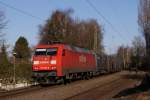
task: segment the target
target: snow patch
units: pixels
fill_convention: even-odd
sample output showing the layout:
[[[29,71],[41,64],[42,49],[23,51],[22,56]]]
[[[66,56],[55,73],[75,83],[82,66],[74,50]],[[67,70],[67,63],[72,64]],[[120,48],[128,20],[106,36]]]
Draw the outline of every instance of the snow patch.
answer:
[[[23,88],[31,86],[31,84],[27,83],[18,83],[14,85],[15,84],[11,84],[7,85],[9,84],[4,84],[0,83],[0,88],[8,91],[11,90],[16,89]]]

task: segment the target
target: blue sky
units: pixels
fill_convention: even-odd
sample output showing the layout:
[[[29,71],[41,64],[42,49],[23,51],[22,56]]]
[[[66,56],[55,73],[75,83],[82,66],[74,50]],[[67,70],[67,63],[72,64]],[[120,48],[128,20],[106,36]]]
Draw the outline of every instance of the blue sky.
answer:
[[[135,36],[137,36],[141,35],[138,28],[137,18],[138,10],[137,6],[138,4],[138,0],[89,0],[101,13],[115,28],[115,30],[88,4],[86,0],[0,0],[1,1],[21,10],[25,11],[32,14],[33,15],[40,18],[41,20],[25,15],[12,9],[5,6],[0,3],[0,9],[4,11],[5,12],[6,20],[8,20],[8,24],[6,29],[3,31],[8,34],[6,34],[5,39],[6,39],[8,44],[9,44],[14,47],[15,42],[18,38],[20,36],[25,36],[28,40],[30,44],[30,46],[32,45],[36,45],[38,41],[38,27],[40,24],[44,24],[44,23],[52,13],[54,11],[57,9],[65,10],[66,9],[71,8],[74,10],[73,17],[85,20],[90,18],[95,19],[103,26],[104,30],[104,38],[103,42],[107,53],[108,52],[111,53],[115,51],[119,45],[127,45],[131,46],[132,41]]]

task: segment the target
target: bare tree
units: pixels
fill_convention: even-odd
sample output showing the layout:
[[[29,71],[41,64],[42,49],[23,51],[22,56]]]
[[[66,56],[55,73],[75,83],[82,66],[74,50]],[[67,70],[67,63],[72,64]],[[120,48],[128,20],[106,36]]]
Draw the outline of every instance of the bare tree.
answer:
[[[5,27],[7,23],[5,19],[4,12],[0,11],[0,43],[1,45],[4,40],[2,39],[5,34],[3,33],[2,32]]]
[[[146,44],[146,54],[149,59],[150,55],[150,0],[140,0],[139,9],[138,21],[141,31],[142,31],[145,38]]]
[[[145,56],[145,51],[146,53],[145,48],[145,43],[143,39],[139,36],[138,36],[134,38],[133,43],[132,41],[134,55],[144,56],[143,57]]]
[[[71,14],[72,10],[68,10],[64,11],[56,10],[56,11],[52,13],[52,14],[46,22],[46,24],[40,27],[39,33],[40,37],[39,36],[40,40],[39,43],[46,44],[52,41],[60,41],[64,43],[68,44],[85,48],[92,50],[100,54],[103,52],[103,48],[102,41],[103,40],[102,27],[103,26],[99,25],[97,21],[93,19],[88,20],[84,20],[78,21],[80,20],[75,20],[71,17],[70,12]]]
[[[130,63],[131,63],[131,58],[130,60],[131,56],[131,49],[128,47],[120,46],[117,51],[117,55],[118,59],[121,64],[121,67],[122,65],[124,69],[128,68]]]
[[[131,59],[132,61],[131,66],[133,67],[145,69],[144,67],[146,66],[142,66],[144,63],[145,59],[144,59],[146,54],[145,43],[143,39],[141,37],[137,36],[138,37],[135,37],[132,43],[133,47],[132,48],[132,54]]]

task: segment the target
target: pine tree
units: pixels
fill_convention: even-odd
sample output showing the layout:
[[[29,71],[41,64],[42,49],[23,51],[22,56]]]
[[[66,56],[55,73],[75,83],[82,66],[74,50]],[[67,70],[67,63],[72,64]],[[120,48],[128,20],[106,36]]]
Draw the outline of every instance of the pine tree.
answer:
[[[19,36],[19,38],[16,42],[15,44],[14,51],[16,54],[16,58],[20,59],[21,61],[21,59],[24,60],[29,60],[31,55],[29,45],[28,47],[28,42],[26,38],[21,36],[20,38]]]
[[[21,36],[22,37],[19,37],[15,44],[15,46],[13,52],[14,52],[17,54],[15,55],[16,59],[15,63],[16,67],[16,71],[17,81],[19,80],[20,81],[24,81],[24,80],[28,81],[31,77],[31,63],[30,59],[31,55],[31,50],[30,50],[28,42],[26,38]]]

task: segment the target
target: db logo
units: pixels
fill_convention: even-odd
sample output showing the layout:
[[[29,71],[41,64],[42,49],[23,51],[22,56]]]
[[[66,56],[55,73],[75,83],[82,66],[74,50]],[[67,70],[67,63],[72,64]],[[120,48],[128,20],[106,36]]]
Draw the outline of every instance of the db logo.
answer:
[[[80,56],[79,57],[79,61],[82,62],[86,63],[86,56],[82,55]]]

